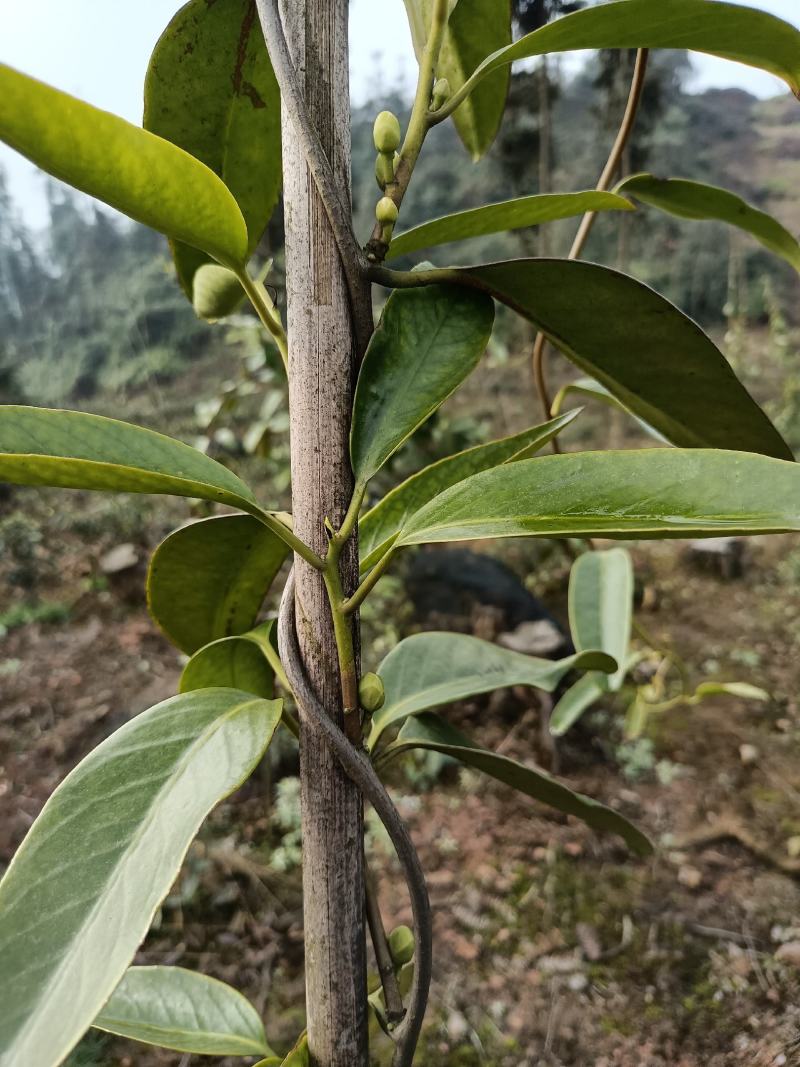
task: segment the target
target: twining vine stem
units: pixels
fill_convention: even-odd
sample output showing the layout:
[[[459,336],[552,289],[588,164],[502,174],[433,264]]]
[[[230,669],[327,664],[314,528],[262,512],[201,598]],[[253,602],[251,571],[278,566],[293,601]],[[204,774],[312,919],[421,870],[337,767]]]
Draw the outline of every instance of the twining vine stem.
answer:
[[[305,672],[296,631],[295,582],[292,570],[283,592],[278,620],[278,637],[280,654],[289,682],[299,704],[306,715],[305,723],[326,742],[338,759],[346,773],[357,785],[373,806],[387,831],[402,867],[410,895],[414,926],[414,971],[408,1009],[403,1019],[390,1033],[396,1046],[393,1067],[411,1067],[427,1003],[432,971],[432,921],[430,904],[423,871],[411,838],[390,797],[366,755],[352,743],[329,716],[317,697]]]
[[[324,207],[340,256],[349,294],[358,349],[363,354],[374,327],[370,294],[364,282],[366,260],[353,231],[351,205],[341,194],[334,172],[315,127],[310,117],[285,34],[279,8],[279,0],[256,0],[263,33],[280,92],[282,104],[302,145],[306,160]]]
[[[631,85],[623,118],[605,166],[596,185],[596,192],[608,191],[619,167],[623,154],[632,134],[643,91],[649,55],[649,49],[637,49]],[[551,398],[546,378],[545,361],[547,339],[542,333],[538,333],[534,343],[532,359],[535,383],[546,420],[551,418]],[[594,224],[597,214],[591,211],[584,214],[568,256],[569,260],[575,260],[581,255]],[[551,443],[554,452],[560,451],[556,437]]]
[[[384,994],[386,1009],[386,1019],[390,1028],[396,1026],[405,1017],[405,1012],[389,943],[384,926],[376,887],[370,870],[365,867],[365,897],[366,915]]]

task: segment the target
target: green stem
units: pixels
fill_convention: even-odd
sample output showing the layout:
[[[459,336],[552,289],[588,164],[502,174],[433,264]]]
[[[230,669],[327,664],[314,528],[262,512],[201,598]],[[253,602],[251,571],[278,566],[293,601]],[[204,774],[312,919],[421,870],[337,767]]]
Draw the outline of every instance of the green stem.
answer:
[[[394,549],[389,549],[386,553],[372,569],[367,576],[360,584],[354,594],[343,602],[342,609],[345,616],[353,614],[361,605],[383,575],[388,567],[394,555]]]
[[[358,521],[359,514],[366,490],[366,486],[358,483],[354,489],[350,504],[341,526],[332,539],[332,543],[339,548],[348,540],[354,531]]]
[[[325,571],[326,562],[309,546],[294,534],[290,528],[270,513],[254,507],[251,513],[302,558],[318,571]]]
[[[345,720],[345,733],[354,744],[360,743],[361,729],[358,689],[358,673],[353,634],[350,622],[343,609],[345,601],[339,569],[340,549],[332,544],[323,574],[331,612],[340,670],[341,686]]]
[[[237,276],[260,320],[273,338],[278,348],[288,376],[288,340],[275,307],[261,282],[251,277],[245,267],[237,272]]]
[[[400,208],[431,123],[430,104],[435,72],[438,63],[449,15],[449,0],[434,0],[431,23],[425,47],[420,62],[416,92],[407,130],[400,152],[394,180],[386,186],[384,193]],[[389,243],[385,238],[382,224],[377,221],[366,249],[369,262],[382,262],[388,250]]]

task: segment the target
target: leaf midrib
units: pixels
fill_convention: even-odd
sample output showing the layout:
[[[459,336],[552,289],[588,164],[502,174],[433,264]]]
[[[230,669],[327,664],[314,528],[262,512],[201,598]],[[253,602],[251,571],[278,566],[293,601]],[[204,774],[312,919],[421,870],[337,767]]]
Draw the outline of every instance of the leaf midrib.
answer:
[[[186,772],[187,765],[199,744],[205,743],[229,720],[249,706],[263,702],[263,698],[256,698],[238,704],[222,715],[215,718],[192,743],[175,766],[175,770],[163,787],[155,794],[147,816],[131,837],[123,855],[111,873],[102,892],[72,939],[73,942],[82,942],[96,917],[102,900],[121,879],[121,870],[127,858],[156,820],[153,815],[156,800],[162,796],[167,788]],[[24,1030],[18,1030],[8,1051],[12,1053],[19,1042],[20,1037],[26,1037],[30,1028],[55,985],[61,981],[68,955],[66,950],[55,970],[40,993],[35,1009],[23,1017],[26,1024]],[[158,902],[152,910],[147,923],[148,930],[158,907]],[[178,868],[183,862],[184,852],[179,859]],[[64,1056],[70,1051],[68,1047],[62,1051]],[[120,979],[124,974],[125,964]],[[108,996],[114,991],[113,986]]]

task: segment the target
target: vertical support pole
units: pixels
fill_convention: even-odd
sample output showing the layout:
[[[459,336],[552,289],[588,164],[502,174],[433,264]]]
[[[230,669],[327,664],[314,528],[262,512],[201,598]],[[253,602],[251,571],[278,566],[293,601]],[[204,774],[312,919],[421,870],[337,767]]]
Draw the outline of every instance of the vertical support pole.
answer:
[[[353,486],[348,443],[356,363],[356,347],[346,284],[332,232],[306,163],[301,143],[284,111],[283,136],[293,505],[294,531],[323,557],[328,550],[324,519],[339,527],[350,499]],[[307,1012],[310,1054],[314,1067],[367,1067],[363,827],[363,808],[360,794],[323,741],[304,729],[301,739],[301,784]],[[350,190],[350,119],[348,57],[348,0],[284,0],[282,13],[286,35],[310,116],[342,190]],[[308,675],[323,705],[341,726],[343,715],[337,652],[327,598],[321,574],[296,557],[297,631]],[[357,542],[353,541],[342,554],[341,573],[345,594],[352,593],[358,578]]]

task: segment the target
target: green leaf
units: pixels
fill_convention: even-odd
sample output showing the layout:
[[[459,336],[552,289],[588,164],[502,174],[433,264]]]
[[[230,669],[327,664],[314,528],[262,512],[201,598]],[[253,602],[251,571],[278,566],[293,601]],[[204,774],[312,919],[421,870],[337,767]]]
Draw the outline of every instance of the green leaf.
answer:
[[[731,367],[709,337],[675,306],[647,286],[620,272],[585,262],[561,260],[519,260],[456,271],[425,272],[432,282],[460,276],[469,283],[481,286],[534,323],[574,363],[597,380],[633,412],[675,444],[685,447],[731,448],[791,459],[793,453],[736,377]]]
[[[201,249],[226,266],[241,267],[247,259],[247,234],[245,222],[232,194],[217,176],[194,157],[160,137],[0,64],[0,138],[48,173],[170,237]]]
[[[510,44],[512,38],[510,0],[450,0],[450,13],[436,72],[437,78],[447,78],[453,93],[460,90],[474,70],[493,52]],[[462,141],[474,160],[479,160],[495,139],[504,113],[511,71],[501,69],[483,82],[454,114],[453,119]],[[434,6],[432,0],[405,0],[416,54],[420,59],[428,36]]]
[[[270,1050],[259,1015],[247,999],[227,984],[183,968],[167,966],[130,967],[94,1022],[95,1028],[126,1038],[186,1053],[222,1056],[249,1056],[270,1054]]]
[[[531,767],[479,747],[471,740],[434,714],[426,714],[406,722],[397,739],[387,751],[396,754],[415,748],[433,750],[449,756],[557,810],[577,817],[593,829],[618,834],[635,854],[648,857],[653,851],[653,845],[642,832],[617,812],[591,799],[573,791],[540,769]]]
[[[587,651],[556,661],[541,659],[518,653],[468,635],[442,632],[424,632],[404,639],[385,657],[378,670],[385,687],[386,698],[383,707],[373,715],[368,748],[373,749],[382,732],[389,726],[428,709],[503,687],[523,685],[551,692],[569,670],[603,670],[609,673],[617,669],[617,662],[602,652]]]
[[[5,405],[0,407],[0,481],[16,484],[196,497],[225,504],[251,512],[260,513],[250,489],[229,470],[192,447],[156,432],[112,419],[82,412]]]
[[[554,437],[578,415],[579,409],[513,436],[468,449],[430,465],[397,486],[362,517],[359,527],[360,537],[359,544],[362,570],[373,566],[385,553],[410,516],[443,490],[473,474],[509,461],[528,457]]]
[[[663,443],[668,443],[664,436],[633,413],[616,397],[607,389],[592,378],[582,377],[566,384],[560,389],[553,400],[552,412],[555,416],[561,412],[565,399],[571,394],[596,400],[624,413],[635,420],[645,433]]]
[[[571,568],[568,601],[571,632],[576,650],[599,649],[613,657],[619,665],[618,671],[603,681],[608,690],[615,691],[620,688],[626,673],[633,612],[634,575],[632,561],[628,552],[620,547],[605,551],[590,551],[579,557]]]
[[[176,646],[189,655],[218,639],[243,634],[252,629],[265,596],[288,554],[286,544],[255,519],[247,515],[224,515],[195,522],[172,533],[159,545],[151,559],[147,581],[148,605],[153,618]]]
[[[234,690],[214,689],[168,699],[133,719],[94,750],[58,787],[33,825],[0,884],[0,1042],[7,1064],[54,1065],[60,1063],[88,1028],[121,979],[178,872],[187,849],[209,811],[248,777],[266,748],[280,719],[281,702],[260,700]]]
[[[705,450],[651,449],[578,453],[524,460],[477,474],[443,492],[411,518],[397,542],[398,546],[446,541],[519,536],[637,538],[682,538],[739,534],[776,533],[800,530],[800,465],[753,454]]]
[[[772,216],[753,207],[740,197],[724,189],[703,183],[681,179],[660,179],[644,173],[635,175],[623,181],[616,190],[678,217],[696,220],[718,220],[739,228],[755,237],[760,243],[781,257],[800,272],[800,242]]]
[[[584,712],[609,691],[604,676],[596,672],[587,672],[562,694],[551,713],[549,727],[551,735],[555,737],[563,736],[580,718]]]
[[[572,50],[654,48],[698,51],[765,70],[784,80],[795,94],[800,96],[800,33],[793,25],[763,11],[737,4],[699,0],[670,0],[655,7],[652,0],[620,0],[572,13],[525,36],[510,46],[496,51],[480,64],[464,91],[467,95],[482,79],[515,60]]]
[[[194,309],[198,317],[210,322],[215,322],[225,318],[234,313],[244,302],[246,295],[237,276],[226,268],[214,263],[202,263],[194,273],[192,280],[192,300]]]
[[[695,698],[702,699],[709,696],[726,694],[749,700],[755,700],[763,702],[769,701],[770,697],[769,693],[762,689],[751,684],[738,682],[706,682],[698,685],[695,691]]]
[[[621,196],[611,193],[589,191],[563,194],[540,194],[492,204],[459,212],[423,223],[393,237],[387,259],[395,258],[417,250],[501,232],[505,232],[584,214],[588,212],[634,210],[633,205]]]
[[[267,654],[278,656],[270,643],[273,636],[274,619],[241,636],[223,638],[212,642],[195,652],[183,670],[179,685],[181,693],[218,686],[230,687],[265,698],[271,698],[274,694],[274,672]]]
[[[223,180],[238,203],[246,225],[248,254],[252,254],[275,208],[281,189],[280,95],[259,24],[254,0],[191,0],[177,12],[156,45],[147,70],[143,126],[195,156]],[[179,243],[173,248],[178,274],[187,295],[192,296],[194,273],[207,258]]]
[[[494,320],[494,308],[490,297],[450,286],[431,286],[395,292],[389,298],[362,364],[356,389],[350,442],[352,463],[357,482],[364,485],[393,453],[438,407],[463,381],[475,367],[486,349]]]

